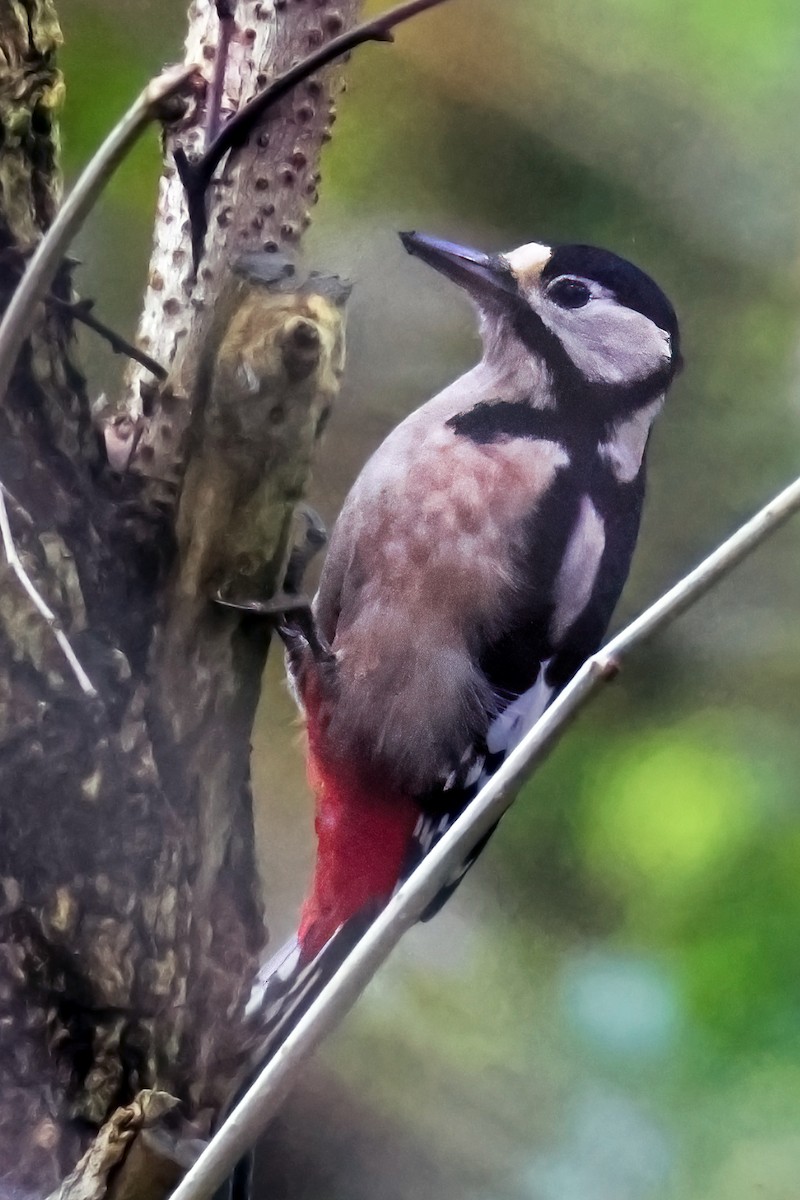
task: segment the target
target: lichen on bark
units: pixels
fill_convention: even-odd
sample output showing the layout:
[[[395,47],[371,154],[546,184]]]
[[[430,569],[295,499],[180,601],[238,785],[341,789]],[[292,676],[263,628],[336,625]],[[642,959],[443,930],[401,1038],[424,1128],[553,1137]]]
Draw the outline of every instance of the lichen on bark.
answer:
[[[55,165],[58,149],[56,115],[64,94],[63,80],[56,64],[56,55],[62,39],[55,8],[49,0],[12,0],[0,8],[0,127],[3,131],[3,152],[0,158],[0,246],[31,247],[52,220],[60,200],[61,180]]]
[[[205,571],[185,573],[191,546],[235,547],[233,558],[217,555],[218,579],[268,590],[280,581],[293,505],[302,493],[321,418],[338,387],[342,351],[339,313],[314,301],[314,291],[262,300],[282,317],[273,323],[284,377],[252,393],[266,419],[247,495],[239,488],[228,509],[227,530],[199,499],[229,446],[219,432],[226,394],[242,377],[242,351],[210,368],[208,393],[195,374],[235,258],[254,248],[269,255],[273,241],[294,253],[315,189],[334,75],[327,73],[290,98],[225,169],[213,189],[208,253],[195,289],[187,285],[188,235],[172,163],[165,166],[147,305],[160,336],[173,340],[162,358],[173,370],[164,390],[128,383],[144,421],[135,468],[119,477],[100,458],[83,380],[72,359],[69,314],[40,307],[0,408],[0,471],[16,546],[33,584],[57,614],[101,697],[96,704],[84,697],[10,570],[0,570],[0,1185],[41,1196],[61,1183],[102,1123],[148,1088],[178,1097],[189,1137],[206,1135],[251,1049],[242,1011],[266,938],[253,845],[248,746],[269,637],[265,624],[214,608]],[[13,0],[0,7],[0,306],[5,306],[27,257],[55,213],[60,195],[55,114],[63,88],[55,57],[61,34],[49,0]],[[239,0],[227,82],[229,107],[355,14],[356,0],[281,8]],[[217,18],[208,0],[196,0],[190,11],[190,42],[212,64]],[[180,133],[189,142],[202,136],[192,113]],[[69,270],[63,267],[53,287],[69,299]]]

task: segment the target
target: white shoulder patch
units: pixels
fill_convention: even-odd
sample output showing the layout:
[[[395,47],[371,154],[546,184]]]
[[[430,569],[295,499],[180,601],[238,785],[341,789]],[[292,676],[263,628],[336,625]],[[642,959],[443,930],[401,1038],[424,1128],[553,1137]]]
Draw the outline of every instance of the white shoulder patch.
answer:
[[[554,609],[550,633],[554,642],[558,643],[582,613],[590,600],[598,574],[605,545],[605,528],[603,520],[589,497],[584,495],[582,499],[579,514],[568,544],[555,584],[554,595]]]

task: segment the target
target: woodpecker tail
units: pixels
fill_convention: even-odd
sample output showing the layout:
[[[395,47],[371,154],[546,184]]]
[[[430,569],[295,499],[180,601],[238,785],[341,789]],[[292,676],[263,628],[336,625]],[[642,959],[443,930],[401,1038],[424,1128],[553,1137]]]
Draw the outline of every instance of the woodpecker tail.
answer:
[[[255,981],[246,1012],[256,1031],[250,1072],[222,1117],[236,1104],[259,1071],[263,1069],[359,941],[398,884],[410,874],[452,822],[453,815],[427,816],[408,797],[365,784],[361,775],[353,770],[331,771],[314,751],[310,742],[309,777],[316,796],[317,860],[312,887],[303,909],[298,933],[264,963]],[[422,920],[429,920],[449,898],[491,835],[491,830],[423,914]],[[225,1192],[221,1191],[214,1200],[248,1200],[248,1164],[244,1159]]]
[[[298,933],[262,966],[252,991],[246,1012],[259,1032],[251,1061],[264,1066],[352,949],[389,898],[404,873],[420,813],[416,804],[402,793],[388,789],[378,774],[347,765],[332,765],[318,750],[315,722],[309,717],[308,774],[316,799],[317,856],[312,884],[303,907]]]
[[[332,977],[374,919],[375,908],[361,912],[340,927],[329,941],[309,960],[297,936],[291,938],[261,969],[252,990],[246,1013],[260,1033],[254,1058],[262,1069]]]
[[[219,1116],[218,1125],[222,1123],[253,1083],[258,1073],[263,1070],[294,1027],[317,997],[359,940],[375,916],[375,910],[362,912],[342,926],[322,949],[310,960],[305,956],[298,936],[291,937],[262,967],[253,986],[245,1013],[255,1031],[249,1071]],[[253,1155],[252,1150],[237,1165],[229,1179],[218,1190],[212,1200],[252,1200],[252,1177]]]

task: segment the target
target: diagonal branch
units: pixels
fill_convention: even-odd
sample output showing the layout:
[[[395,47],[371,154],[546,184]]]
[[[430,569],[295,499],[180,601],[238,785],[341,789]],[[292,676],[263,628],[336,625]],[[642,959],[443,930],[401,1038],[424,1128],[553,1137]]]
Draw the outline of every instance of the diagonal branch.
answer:
[[[258,121],[267,111],[301,83],[319,70],[360,45],[370,41],[392,42],[395,26],[443,2],[443,0],[410,0],[337,36],[293,66],[256,95],[226,122],[213,138],[202,156],[194,162],[190,162],[182,148],[175,151],[175,163],[186,192],[192,236],[192,248],[195,269],[199,263],[207,229],[205,195],[215,171],[226,154],[244,144]],[[216,130],[216,117],[212,109],[209,131]]]
[[[6,490],[0,482],[0,534],[8,564],[31,601],[51,630],[81,689],[86,696],[92,699],[96,698],[98,694],[94,686],[81,665],[65,634],[57,617],[36,588],[24,568],[17,552],[10,526],[5,496]]]
[[[138,363],[160,380],[167,379],[167,371],[161,364],[134,345],[100,319],[94,314],[95,300],[78,298],[69,301],[49,290],[43,297],[45,303],[58,310],[95,332],[108,343],[114,353],[123,355]],[[13,247],[8,247],[0,255],[0,264],[6,267],[21,279],[25,271],[25,255]],[[63,263],[71,265],[80,265],[78,261],[64,256]]]
[[[307,78],[336,59],[360,45],[370,41],[392,42],[393,38],[392,29],[397,25],[443,2],[443,0],[411,0],[334,38],[285,72],[254,97],[226,122],[196,165],[209,179],[227,152],[243,143],[249,135],[259,117]]]
[[[586,663],[505,762],[380,913],[341,967],[304,1014],[173,1194],[170,1200],[206,1200],[256,1141],[285,1099],[300,1069],[320,1043],[341,1021],[405,932],[414,925],[447,880],[509,808],[521,786],[528,781],[583,707],[617,674],[624,659],[645,640],[671,623],[800,509],[800,482],[798,478]]]
[[[106,341],[114,353],[123,355],[141,365],[158,379],[164,381],[169,373],[160,363],[131,343],[121,335],[93,314],[94,301],[87,299],[67,301],[49,292],[44,298],[46,303],[58,309],[93,331]]]
[[[196,67],[181,67],[169,69],[149,83],[102,144],[81,175],[32,257],[0,325],[0,403],[4,399],[18,355],[30,330],[32,315],[37,304],[47,293],[68,247],[94,206],[111,176],[148,124],[162,116],[164,103],[183,89],[196,72]]]

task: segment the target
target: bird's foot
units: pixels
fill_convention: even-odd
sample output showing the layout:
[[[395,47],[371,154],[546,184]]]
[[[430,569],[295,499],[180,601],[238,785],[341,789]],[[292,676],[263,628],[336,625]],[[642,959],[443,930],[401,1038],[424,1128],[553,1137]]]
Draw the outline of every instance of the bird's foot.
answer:
[[[327,531],[319,515],[310,506],[303,504],[297,508],[297,514],[305,524],[301,539],[292,549],[286,570],[282,589],[269,598],[237,596],[220,587],[211,597],[217,605],[268,619],[274,622],[279,634],[290,652],[297,649],[298,638],[308,645],[317,664],[333,662],[335,658],[333,651],[317,627],[310,600],[301,590],[305,573],[310,563],[327,542]]]
[[[306,525],[301,539],[291,551],[284,579],[284,593],[297,594],[301,592],[305,574],[311,562],[326,544],[328,539],[327,530],[319,514],[307,504],[300,504],[295,513]]]
[[[297,649],[298,639],[302,639],[308,646],[316,663],[321,664],[335,661],[335,655],[329,644],[318,629],[309,598],[305,595],[281,591],[267,600],[257,599],[233,598],[226,596],[222,590],[218,590],[213,597],[214,602],[221,607],[266,618],[274,622],[278,632],[290,652]]]

